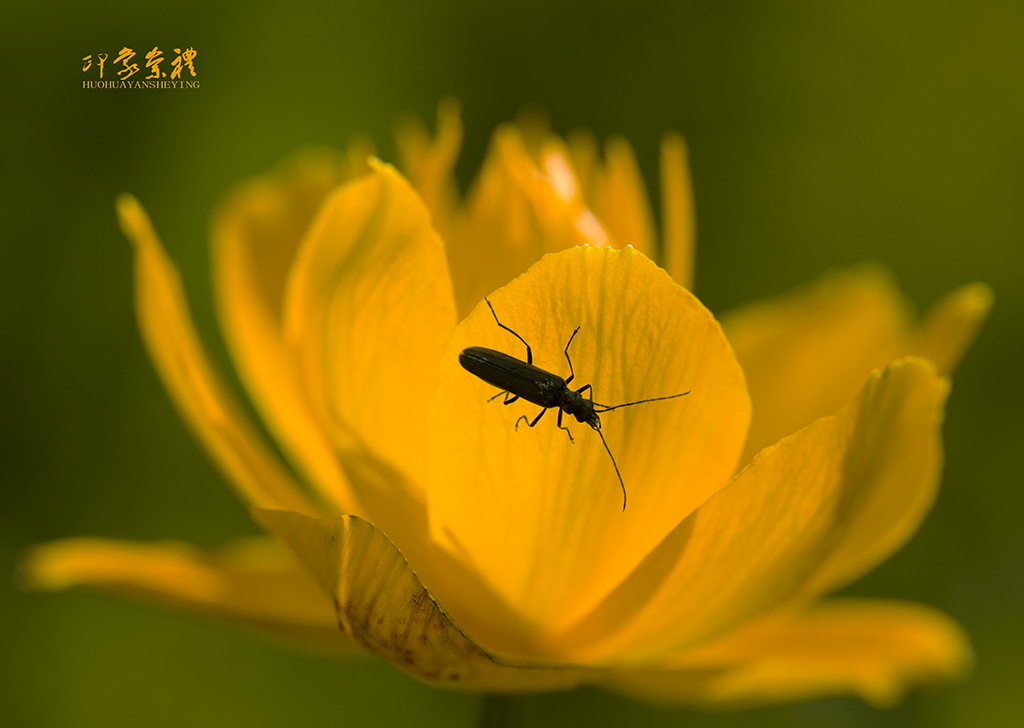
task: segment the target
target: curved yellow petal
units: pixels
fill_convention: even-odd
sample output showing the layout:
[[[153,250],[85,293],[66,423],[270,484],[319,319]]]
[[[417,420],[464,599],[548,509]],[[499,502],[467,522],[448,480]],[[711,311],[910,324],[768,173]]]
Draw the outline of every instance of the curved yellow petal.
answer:
[[[334,599],[339,622],[348,636],[416,677],[441,687],[489,692],[520,692],[564,689],[581,683],[591,671],[536,662],[515,661],[486,651],[462,631],[415,574],[396,547],[381,531],[359,517],[347,516],[331,519],[314,519],[290,512],[254,510],[254,518],[286,543]]]
[[[991,288],[985,284],[975,283],[963,286],[948,294],[930,307],[925,316],[920,331],[909,347],[910,352],[932,359],[941,373],[948,373],[954,369],[962,356],[975,337],[978,329],[992,307],[993,295]]]
[[[578,201],[565,198],[564,193],[537,166],[528,154],[520,131],[511,125],[496,130],[486,159],[468,194],[462,218],[446,239],[460,318],[473,309],[488,293],[524,272],[544,254],[581,244],[604,242],[604,234],[596,220]]]
[[[453,98],[445,98],[438,104],[436,130],[436,136],[432,139],[419,119],[410,119],[396,126],[395,138],[400,161],[400,167],[422,198],[430,212],[433,226],[446,241],[449,236],[459,199],[453,172],[461,148],[463,133],[459,102]]]
[[[641,173],[631,146],[623,137],[613,136],[605,143],[605,167],[600,192],[596,199],[588,200],[598,217],[606,226],[619,246],[630,245],[652,259],[657,259],[657,251],[655,227],[648,196]]]
[[[135,248],[136,312],[143,339],[160,378],[183,417],[240,494],[250,504],[294,509],[306,513],[316,512],[291,477],[281,466],[249,424],[208,362],[193,326],[177,271],[166,255],[143,209],[133,197],[122,194],[117,203],[121,226]]]
[[[802,591],[812,597],[845,586],[873,568],[906,543],[919,527],[937,495],[943,460],[941,428],[950,381],[937,375],[932,361],[909,358],[886,369],[888,383],[877,388],[869,386],[859,399],[860,419],[848,445],[849,451],[843,464],[845,478],[858,484],[841,494],[826,544],[828,551]],[[887,456],[883,463],[868,454],[881,449]],[[889,391],[906,390],[896,397]]]
[[[832,586],[876,562],[909,537],[933,499],[939,476],[941,414],[948,385],[926,360],[908,358],[871,377],[858,398],[834,416],[821,419],[762,452],[728,485],[671,533],[617,591],[565,638],[565,652],[579,663],[639,663],[682,650],[725,633],[750,618]]]
[[[664,267],[679,284],[692,290],[695,266],[696,246],[696,217],[686,142],[680,134],[667,134],[662,143],[660,166],[662,217],[662,244],[661,253]]]
[[[317,583],[286,551],[269,539],[241,540],[212,553],[181,542],[136,543],[103,539],[83,538],[63,540],[33,547],[22,565],[22,578],[27,588],[46,590],[86,587],[128,595],[179,609],[215,616],[254,626],[318,647],[353,655],[361,650],[339,630],[332,605]]]
[[[628,491],[628,508],[622,513],[622,493],[615,469],[597,433],[567,416],[564,420],[576,439],[575,445],[555,425],[556,411],[534,429],[515,423],[518,417],[535,418],[540,408],[521,400],[506,408],[500,399],[488,402],[498,391],[459,366],[459,351],[470,346],[484,346],[525,359],[524,345],[499,327],[483,302],[456,330],[444,353],[426,430],[432,440],[428,500],[431,532],[437,541],[489,579],[492,588],[542,632],[555,630],[581,616],[610,591],[675,525],[726,482],[735,468],[750,413],[741,372],[715,319],[695,298],[643,255],[631,249],[579,247],[544,257],[530,271],[489,297],[502,324],[516,330],[532,347],[535,365],[564,377],[570,371],[563,352],[574,329],[580,327],[570,351],[576,377],[570,384],[575,390],[592,383],[594,400],[609,405],[693,391],[679,399],[631,407],[602,415],[603,432]]]
[[[284,286],[301,240],[321,205],[332,190],[355,174],[351,161],[326,152],[308,154],[288,163],[276,173],[242,185],[220,208],[213,222],[213,276],[218,316],[232,357],[246,388],[270,429],[295,464],[337,512],[351,512],[355,502],[323,425],[318,422],[301,386],[297,364],[284,339],[283,320]]]
[[[358,498],[366,505],[380,487],[389,490],[387,507],[399,510],[420,499],[426,456],[426,440],[423,417],[433,385],[435,369],[444,343],[455,325],[455,311],[443,245],[429,224],[428,213],[413,189],[392,167],[375,162],[371,172],[338,190],[323,207],[299,251],[286,291],[285,330],[301,373],[308,401],[316,405]]]
[[[895,602],[859,600],[830,600],[796,616],[762,622],[741,630],[713,644],[685,654],[661,668],[612,673],[608,685],[634,697],[669,704],[697,704],[735,707],[805,700],[844,694],[858,696],[880,709],[894,706],[913,686],[958,680],[969,671],[973,659],[968,639],[959,626],[941,613],[920,605]]]
[[[722,325],[747,378],[753,407],[753,417],[743,462],[748,462],[759,450],[792,433],[816,419],[834,413],[853,398],[872,369],[880,367],[902,354],[900,346],[909,317],[906,305],[887,274],[875,266],[864,266],[847,271],[830,273],[817,282],[776,298],[753,303],[731,312],[722,319]]]
[[[816,418],[833,412],[854,397],[862,379],[872,370],[904,355],[920,355],[933,359],[940,373],[950,372],[972,340],[991,306],[992,292],[984,283],[963,286],[932,305],[920,326],[915,323],[908,306],[887,272],[871,264],[828,274],[819,281],[779,297],[743,307],[723,317],[723,326],[747,377],[755,412],[743,462],[747,462],[758,450],[799,429]]]
[[[584,200],[575,169],[573,168],[568,149],[559,138],[551,136],[542,143],[538,152],[538,170],[557,197],[564,202],[577,206],[577,210],[582,211]],[[597,237],[604,235],[603,228]]]

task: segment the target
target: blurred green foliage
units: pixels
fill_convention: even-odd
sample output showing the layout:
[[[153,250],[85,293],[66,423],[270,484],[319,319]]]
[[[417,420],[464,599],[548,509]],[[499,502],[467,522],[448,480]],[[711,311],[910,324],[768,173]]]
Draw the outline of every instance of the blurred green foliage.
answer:
[[[848,699],[740,713],[708,714],[650,709],[597,691],[534,697],[526,706],[531,725],[766,726],[1011,726],[1024,716],[1022,491],[1016,452],[1022,441],[1022,274],[1024,263],[1024,3],[981,2],[557,3],[441,0],[430,3],[183,3],[160,5],[5,3],[0,12],[4,146],[0,275],[0,449],[3,471],[0,566],[9,573],[25,545],[61,536],[92,535],[145,539],[180,538],[211,545],[256,529],[178,420],[145,358],[133,321],[129,247],[116,227],[112,200],[122,190],[138,195],[183,272],[196,320],[219,365],[229,369],[210,303],[206,224],[215,202],[232,184],[304,146],[343,146],[354,133],[369,133],[383,158],[394,159],[390,127],[404,113],[432,120],[438,98],[451,93],[462,101],[467,138],[457,172],[466,187],[495,126],[531,103],[545,109],[559,133],[577,127],[624,135],[635,145],[650,188],[657,188],[657,142],[667,129],[683,131],[691,147],[699,223],[697,294],[715,312],[810,281],[827,268],[869,259],[889,265],[919,308],[963,282],[988,281],[997,293],[993,315],[955,377],[945,428],[947,459],[942,492],[934,511],[911,544],[849,592],[926,601],[961,620],[975,639],[979,668],[965,684],[916,696],[898,709],[881,713]],[[199,726],[300,724],[469,726],[476,698],[433,691],[382,664],[349,665],[309,656],[222,626],[95,594],[26,595],[7,580],[0,590],[0,720],[9,726]],[[188,91],[82,90],[81,57],[132,48],[194,46],[200,89]]]

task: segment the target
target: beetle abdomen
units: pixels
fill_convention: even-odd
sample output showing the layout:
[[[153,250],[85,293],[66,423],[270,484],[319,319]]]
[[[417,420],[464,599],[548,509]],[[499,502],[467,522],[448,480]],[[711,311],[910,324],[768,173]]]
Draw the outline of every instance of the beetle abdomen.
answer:
[[[557,406],[557,394],[566,388],[565,379],[501,352],[481,347],[469,347],[459,354],[459,363],[468,371],[491,385],[510,392],[528,401],[543,407]]]

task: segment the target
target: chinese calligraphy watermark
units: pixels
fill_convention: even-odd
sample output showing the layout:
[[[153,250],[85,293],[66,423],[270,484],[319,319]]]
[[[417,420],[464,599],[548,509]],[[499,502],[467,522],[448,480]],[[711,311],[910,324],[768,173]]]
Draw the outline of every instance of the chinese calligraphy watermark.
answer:
[[[199,88],[195,63],[198,53],[193,47],[173,49],[175,56],[171,61],[169,73],[160,67],[165,60],[164,52],[155,46],[141,57],[131,48],[123,46],[108,67],[107,61],[111,54],[105,53],[88,54],[82,58],[82,72],[99,78],[83,80],[82,85],[83,89],[104,88],[152,89],[157,88],[175,89],[182,88]],[[144,60],[144,67],[139,67]],[[140,75],[145,71],[147,75]]]

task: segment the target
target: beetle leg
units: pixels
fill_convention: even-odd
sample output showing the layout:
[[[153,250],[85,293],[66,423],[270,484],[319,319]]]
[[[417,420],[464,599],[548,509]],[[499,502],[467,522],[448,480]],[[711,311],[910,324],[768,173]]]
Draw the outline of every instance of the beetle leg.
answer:
[[[487,402],[490,402],[494,400],[503,395],[505,395],[505,399],[502,403],[506,405],[513,403],[519,399],[519,395],[511,395],[511,393],[507,391],[502,391],[488,399]]]
[[[590,390],[590,399],[593,403],[592,394],[592,385],[588,384],[575,391],[578,394],[582,394],[585,390]]]
[[[511,333],[515,336],[526,346],[527,352],[527,363],[532,365],[532,350],[528,343],[516,332],[510,328],[500,323],[494,310],[489,300],[485,297],[484,299],[491,311],[497,325],[501,328]]]
[[[547,410],[547,408],[541,409],[541,411],[531,423],[525,415],[521,416],[516,422],[515,429],[518,430],[518,426],[520,421],[527,421],[530,428],[535,427],[541,418]]]
[[[572,364],[568,352],[569,346],[580,329],[581,327],[577,326],[566,345],[564,352],[565,355],[570,368],[570,376],[565,381],[566,385],[574,379],[574,373]]]
[[[557,423],[558,428],[564,430],[567,434],[569,438],[571,443],[574,444],[574,440],[569,428],[562,425],[562,417],[564,411],[560,409],[558,414]]]

